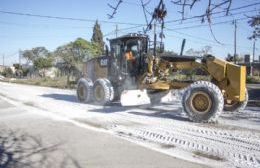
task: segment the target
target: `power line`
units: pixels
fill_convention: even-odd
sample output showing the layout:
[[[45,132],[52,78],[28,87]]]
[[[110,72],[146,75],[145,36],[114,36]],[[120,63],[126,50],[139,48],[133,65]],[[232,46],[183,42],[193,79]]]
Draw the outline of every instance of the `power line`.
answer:
[[[180,32],[172,29],[166,28],[166,30],[175,32],[176,33],[183,35],[188,36],[192,38],[201,39],[201,40],[213,43],[220,44],[218,43],[217,43],[214,41],[207,39],[195,36],[185,33]]]
[[[235,17],[233,16],[243,14],[253,12],[259,11],[255,9],[253,10],[242,11],[240,12],[234,13],[231,15],[225,16],[227,15],[221,16],[212,17],[212,19],[224,18],[229,17]],[[177,25],[182,25],[191,23],[195,23],[200,22],[201,24],[201,20],[196,20],[194,21],[189,21],[184,23],[174,24]]]
[[[176,31],[172,31],[174,32],[178,34],[179,34],[190,37],[190,38],[194,39],[198,39],[202,40],[200,41],[189,40],[192,41],[196,43],[207,44],[210,42],[211,44],[209,45],[220,47],[224,47],[233,46],[233,44],[223,43],[220,44],[214,41],[207,39],[192,35],[189,34]],[[167,37],[168,36],[176,37],[182,39],[184,38],[179,36],[173,35],[171,35],[167,33]],[[237,47],[242,48],[252,49],[250,48],[252,47],[240,46],[242,45],[237,45]],[[206,42],[203,42],[204,41]]]
[[[5,59],[9,59],[17,55],[18,52],[19,54],[19,51],[17,51],[13,53],[8,55],[5,55]]]
[[[251,4],[243,6],[242,6],[228,10],[230,11],[228,12],[233,11],[234,11],[250,7],[258,5],[260,5],[260,2]],[[167,21],[164,23],[169,23],[181,21],[185,20],[189,20],[194,19],[201,18],[201,16],[194,16],[192,17],[188,17],[183,19],[179,19]],[[225,11],[220,11],[218,12],[214,12],[210,15],[215,15],[218,14],[227,12]]]
[[[121,31],[134,29],[138,28],[143,27],[143,25],[141,26],[136,26],[119,29],[117,29],[117,32],[121,32]],[[115,34],[115,30],[112,31],[105,34],[104,33],[104,37],[111,35],[114,35]]]
[[[33,17],[43,18],[54,19],[65,20],[78,21],[87,22],[91,22],[95,23],[96,21],[97,20],[91,19],[78,18],[66,17],[57,16],[43,15],[27,13],[15,12],[10,11],[6,11],[0,10],[0,13],[14,15],[24,16]],[[99,22],[110,24],[115,24],[130,25],[134,25],[145,26],[145,24],[132,23],[128,22],[117,22],[111,21],[99,20]]]
[[[170,30],[180,30],[193,28],[202,27],[209,26],[207,25],[195,25],[193,26],[189,26],[177,28],[172,29],[168,28]],[[228,23],[232,23],[234,19],[226,21],[225,21],[213,23],[211,23],[211,26],[222,24]],[[237,21],[242,20],[248,19],[249,18],[246,17],[242,18],[236,19]]]
[[[57,28],[62,28],[62,29],[66,28],[79,29],[93,29],[93,26],[77,26],[61,25],[45,24],[27,24],[17,23],[11,22],[1,21],[0,19],[0,24],[6,25],[17,26],[26,27],[30,27],[35,28],[35,26],[39,26],[40,28],[44,28],[44,29],[53,27],[60,26]]]

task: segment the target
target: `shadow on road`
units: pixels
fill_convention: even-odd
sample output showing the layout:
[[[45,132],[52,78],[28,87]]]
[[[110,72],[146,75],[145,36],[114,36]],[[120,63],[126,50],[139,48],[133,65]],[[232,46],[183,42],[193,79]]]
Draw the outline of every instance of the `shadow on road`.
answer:
[[[103,106],[99,105],[96,106],[99,108],[92,109],[88,111],[92,112],[105,113],[109,114],[110,113],[114,113],[128,111],[127,113],[141,116],[145,116],[161,118],[166,118],[173,119],[181,121],[189,121],[189,120],[186,116],[181,113],[180,112],[181,109],[171,109],[170,107],[170,110],[162,109],[158,107],[154,106],[139,106],[125,107],[121,106],[120,102],[113,102],[112,104]],[[233,113],[232,115],[222,116],[223,118],[233,120],[247,119],[254,122],[260,122],[260,120],[259,116],[255,116],[251,114],[239,113]],[[75,103],[79,103],[75,95],[61,94],[43,94],[42,97],[51,98],[57,100],[66,101]],[[249,91],[249,99],[251,100],[256,99],[260,100],[260,90],[256,89],[251,90],[250,88]],[[143,109],[151,111],[149,112],[142,112],[142,110],[139,111],[138,109]],[[250,111],[254,112],[254,109],[250,109]],[[257,112],[260,109],[256,109]],[[166,106],[168,105],[163,105]]]
[[[41,95],[42,97],[51,98],[57,100],[66,101],[75,103],[79,103],[79,102],[76,97],[75,95],[61,94],[45,94]]]
[[[55,167],[59,167],[63,168],[70,167],[80,168],[81,167],[76,160],[69,156],[64,157],[62,162],[57,164],[56,160],[49,156],[58,151],[58,147],[62,144],[57,144],[53,145],[45,146],[40,138],[30,135],[21,131],[16,131],[1,129],[0,132],[0,168],[28,168],[43,167],[41,168],[53,167],[53,163],[55,163]]]
[[[92,109],[87,111],[93,112],[102,113],[113,113],[126,111],[132,108],[128,107],[124,107],[120,105],[116,106],[100,106],[100,108],[96,109]]]
[[[240,112],[235,112],[231,113],[229,112],[225,112],[224,115],[221,116],[222,118],[236,121],[239,120],[245,120],[257,123],[260,123],[260,114],[259,107],[245,107],[247,108],[244,111]]]
[[[180,109],[176,109],[168,110],[158,108],[155,106],[148,105],[144,106],[137,106],[125,107],[121,106],[120,102],[113,102],[113,103],[103,106],[99,105],[96,107],[100,107],[100,108],[88,110],[91,112],[106,113],[108,113],[106,114],[113,113],[127,111],[133,109],[141,109],[150,110],[154,112],[148,113],[144,113],[140,111],[140,112],[136,110],[128,112],[128,113],[138,115],[154,117],[163,118],[167,118],[174,119],[182,121],[189,121],[187,117],[180,113]],[[76,97],[77,96],[65,94],[45,94],[40,96],[50,98],[57,100],[66,101],[72,102],[79,103]]]
[[[145,109],[148,109],[146,110],[152,111],[152,112],[147,113],[135,111],[128,112],[128,113],[137,115],[153,117],[160,118],[164,118],[177,120],[182,121],[190,121],[187,117],[180,112],[181,110],[180,108],[168,110],[163,109],[163,110],[157,107],[150,107]]]
[[[103,108],[89,110],[89,111],[94,112],[103,113],[107,113],[126,112],[130,114],[134,114],[135,115],[152,117],[163,118],[173,119],[181,121],[190,121],[182,112],[181,114],[182,109],[180,108],[175,108],[163,109],[160,107],[158,107],[155,105],[134,106],[130,107],[124,107],[117,103],[107,106],[100,106]],[[168,105],[163,105],[166,106]]]

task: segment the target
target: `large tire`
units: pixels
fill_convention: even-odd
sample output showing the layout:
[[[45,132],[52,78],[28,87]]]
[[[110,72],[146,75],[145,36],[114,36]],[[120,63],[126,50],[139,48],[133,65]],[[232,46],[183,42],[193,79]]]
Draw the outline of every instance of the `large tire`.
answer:
[[[114,89],[111,83],[108,79],[104,78],[100,78],[95,81],[93,88],[93,96],[95,103],[100,105],[104,105],[108,104],[112,102],[114,98]]]
[[[77,86],[77,97],[80,102],[83,102],[88,103],[92,101],[93,89],[92,91],[93,87],[93,83],[92,80],[87,78],[85,79],[86,78],[82,78],[78,81]]]
[[[206,81],[197,81],[188,86],[184,91],[182,99],[182,103],[184,112],[185,112],[191,121],[198,122],[216,122],[217,119],[223,110],[224,102],[223,96],[219,88],[214,84],[210,82]]]
[[[246,88],[245,94],[246,93],[245,97],[245,101],[241,102],[232,102],[231,104],[227,104],[227,102],[224,106],[224,111],[235,112],[240,112],[244,110],[247,105],[248,101],[248,92]]]

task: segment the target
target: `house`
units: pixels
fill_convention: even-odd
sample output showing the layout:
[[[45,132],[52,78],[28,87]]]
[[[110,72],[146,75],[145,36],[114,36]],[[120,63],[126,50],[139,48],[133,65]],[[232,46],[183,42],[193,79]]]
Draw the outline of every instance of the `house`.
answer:
[[[5,67],[6,66],[0,65],[0,73],[2,73],[4,71]]]

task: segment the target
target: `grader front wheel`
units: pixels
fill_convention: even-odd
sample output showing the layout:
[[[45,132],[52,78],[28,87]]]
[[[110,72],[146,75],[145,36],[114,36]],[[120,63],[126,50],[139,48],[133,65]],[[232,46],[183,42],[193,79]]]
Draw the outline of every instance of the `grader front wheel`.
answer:
[[[215,122],[218,117],[223,110],[224,101],[223,96],[220,90],[217,86],[212,83],[205,81],[197,81],[192,84],[185,89],[182,100],[182,103],[184,111],[187,115],[189,119],[195,122]]]

